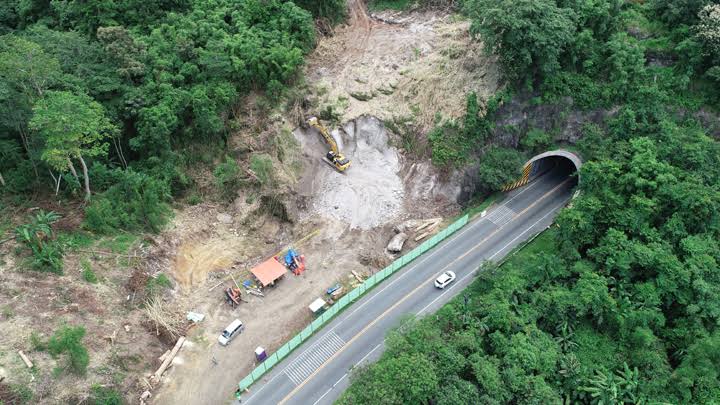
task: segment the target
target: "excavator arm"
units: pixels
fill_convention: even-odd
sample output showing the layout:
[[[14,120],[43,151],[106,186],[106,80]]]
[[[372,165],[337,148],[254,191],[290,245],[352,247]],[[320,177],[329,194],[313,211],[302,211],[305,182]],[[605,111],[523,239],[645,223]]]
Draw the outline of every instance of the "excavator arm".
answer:
[[[340,151],[336,141],[327,129],[319,121],[315,116],[308,119],[307,123],[318,131],[328,145],[330,149],[327,153],[326,157],[323,160],[340,172],[344,172],[350,165],[350,162]]]
[[[316,117],[312,117],[308,120],[308,124],[317,129],[334,154],[339,154],[340,152],[337,143],[324,125],[322,125]]]

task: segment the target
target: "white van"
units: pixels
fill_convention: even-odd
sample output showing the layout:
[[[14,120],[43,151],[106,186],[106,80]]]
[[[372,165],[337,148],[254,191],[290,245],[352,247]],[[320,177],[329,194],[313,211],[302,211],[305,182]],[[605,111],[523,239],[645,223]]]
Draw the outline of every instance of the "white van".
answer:
[[[230,325],[229,324],[218,338],[219,343],[224,346],[225,346],[236,336],[241,333],[244,329],[244,325],[239,319],[235,319]]]

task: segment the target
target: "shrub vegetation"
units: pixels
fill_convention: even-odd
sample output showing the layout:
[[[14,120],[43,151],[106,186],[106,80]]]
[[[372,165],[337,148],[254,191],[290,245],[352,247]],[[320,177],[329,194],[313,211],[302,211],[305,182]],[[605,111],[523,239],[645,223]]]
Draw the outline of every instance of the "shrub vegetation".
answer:
[[[720,8],[715,2],[653,0],[648,2],[543,0],[533,1],[466,0],[464,10],[472,20],[473,31],[499,58],[510,86],[534,93],[539,104],[570,96],[578,108],[603,108],[613,112],[600,122],[585,124],[578,147],[586,163],[581,170],[580,194],[556,219],[557,225],[499,268],[484,267],[465,293],[467,300],[455,299],[432,316],[408,322],[386,337],[387,350],[378,362],[352,375],[352,384],[339,400],[340,404],[381,403],[489,404],[494,403],[588,403],[592,404],[647,403],[715,404],[720,396],[720,328],[720,272],[720,145],[695,117],[696,110],[717,111],[719,51],[717,38]],[[481,179],[490,186],[501,186],[513,153],[491,146],[481,161]],[[455,123],[460,142],[446,135],[433,145],[433,160],[455,160],[467,151],[453,146],[471,142]],[[545,133],[532,131],[520,138],[522,147],[534,152],[550,143]]]

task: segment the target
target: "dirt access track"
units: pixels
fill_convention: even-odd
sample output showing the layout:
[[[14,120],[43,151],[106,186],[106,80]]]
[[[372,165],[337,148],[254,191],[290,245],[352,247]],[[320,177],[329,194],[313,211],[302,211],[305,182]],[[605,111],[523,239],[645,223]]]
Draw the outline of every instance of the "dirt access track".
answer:
[[[453,177],[441,177],[427,161],[407,156],[398,135],[389,130],[385,122],[399,118],[410,120],[419,133],[432,125],[437,114],[449,118],[463,115],[466,94],[475,90],[482,101],[497,90],[498,73],[494,62],[482,55],[482,46],[469,40],[468,23],[451,16],[431,13],[383,14],[380,18],[391,23],[369,18],[351,3],[351,24],[337,28],[332,37],[322,38],[309,60],[305,73],[318,109],[332,108],[340,125],[326,123],[353,165],[342,175],[320,161],[327,149],[315,131],[297,127],[292,133],[302,155],[302,170],[297,180],[288,185],[291,197],[285,203],[298,209],[294,224],[255,213],[259,203],[243,193],[229,206],[203,204],[179,212],[172,228],[162,234],[156,267],[163,268],[177,281],[174,292],[180,311],[196,311],[207,317],[188,333],[188,339],[150,401],[156,404],[200,404],[229,402],[238,381],[256,366],[253,351],[260,345],[270,354],[313,319],[307,306],[336,282],[351,288],[354,271],[368,276],[393,258],[384,250],[395,226],[409,220],[449,215],[457,210],[456,199],[460,189]],[[226,277],[231,273],[239,283],[250,278],[249,268],[307,235],[314,235],[297,248],[306,258],[308,269],[301,277],[289,273],[273,287],[264,289],[265,297],[244,294],[245,303],[233,310],[222,301],[222,290],[234,283]],[[236,317],[244,322],[247,329],[227,347],[218,346],[217,335]]]

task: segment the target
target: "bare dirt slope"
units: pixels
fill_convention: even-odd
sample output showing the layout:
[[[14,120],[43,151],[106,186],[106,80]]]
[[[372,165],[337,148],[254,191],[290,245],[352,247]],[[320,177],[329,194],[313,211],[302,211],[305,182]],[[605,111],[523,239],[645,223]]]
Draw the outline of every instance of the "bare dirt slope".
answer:
[[[137,377],[154,366],[155,359],[166,349],[157,337],[146,329],[144,313],[130,302],[126,285],[131,268],[137,258],[143,255],[143,248],[137,244],[127,252],[115,253],[110,247],[98,246],[91,252],[67,252],[65,262],[65,275],[59,276],[24,270],[28,265],[12,253],[17,246],[13,241],[0,245],[0,379],[6,383],[23,385],[34,392],[33,403],[52,404],[83,403],[93,384],[116,387],[121,393],[133,398],[139,389]],[[63,370],[66,366],[66,356],[52,357],[45,351],[34,349],[30,336],[35,333],[39,340],[46,341],[62,325],[83,326],[86,332],[83,342],[91,354],[86,376],[77,376]],[[83,280],[82,271],[90,265],[100,282],[92,283]],[[21,349],[34,364],[34,369],[28,369],[17,354]]]
[[[463,115],[466,95],[474,90],[481,99],[486,99],[497,91],[499,83],[499,71],[493,58],[484,55],[481,43],[472,40],[469,34],[469,22],[456,17],[433,12],[404,14],[385,12],[370,20],[358,19],[361,23],[340,27],[332,37],[322,39],[309,59],[307,73],[309,81],[315,85],[324,105],[331,106],[341,114],[341,122],[366,114],[386,120],[399,117],[413,117],[425,131],[432,126],[438,114],[443,118],[456,117]],[[392,22],[386,24],[378,19]]]
[[[351,287],[351,270],[367,275],[383,267],[392,258],[383,249],[393,234],[392,227],[407,220],[453,213],[459,189],[458,182],[442,178],[428,162],[407,158],[397,137],[382,121],[407,116],[421,129],[430,127],[437,113],[448,118],[464,114],[465,95],[472,90],[485,97],[497,90],[497,70],[493,62],[482,55],[480,46],[470,42],[467,23],[436,14],[384,15],[384,19],[398,22],[391,24],[368,18],[359,1],[350,1],[351,23],[336,30],[334,37],[322,38],[308,65],[306,74],[314,83],[312,96],[319,100],[317,108],[341,109],[340,126],[329,128],[352,164],[347,173],[338,173],[320,160],[328,148],[314,130],[298,127],[293,133],[304,164],[299,180],[284,184],[291,190],[284,204],[298,213],[293,224],[254,213],[258,203],[248,203],[247,195],[241,195],[228,207],[200,207],[179,214],[175,229],[166,234],[167,258],[163,263],[178,282],[176,292],[192,305],[184,309],[204,313],[207,318],[189,332],[190,345],[184,347],[159,388],[154,391],[154,404],[196,403],[222,403],[230,399],[236,383],[255,367],[253,351],[259,345],[271,352],[311,321],[308,305],[336,281]],[[222,289],[233,284],[224,277],[232,273],[238,282],[248,278],[250,267],[316,230],[314,236],[298,248],[306,256],[308,271],[299,277],[289,273],[273,288],[265,289],[265,298],[245,295],[247,302],[233,310],[222,301]],[[219,347],[216,336],[236,317],[246,323],[246,331],[228,347]]]
[[[393,258],[384,250],[395,225],[411,219],[445,216],[455,211],[459,184],[452,176],[441,176],[428,161],[409,156],[401,140],[386,124],[397,119],[408,120],[421,137],[439,115],[446,118],[462,116],[467,92],[474,91],[486,98],[498,88],[498,70],[492,60],[482,55],[481,45],[470,40],[467,22],[436,13],[386,14],[370,19],[361,0],[350,0],[350,24],[338,27],[332,37],[322,38],[309,60],[305,74],[311,84],[312,114],[331,109],[335,124],[327,123],[353,166],[342,175],[320,161],[327,148],[312,130],[287,128],[290,117],[246,116],[229,143],[229,156],[263,152],[272,157],[277,184],[262,191],[279,193],[292,221],[282,220],[262,210],[262,196],[239,191],[232,203],[204,203],[179,209],[170,227],[160,235],[134,241],[131,246],[118,252],[101,246],[98,252],[75,251],[66,256],[66,275],[59,277],[17,271],[12,241],[0,247],[0,378],[30,385],[40,403],[82,403],[93,384],[119,388],[130,404],[139,403],[139,394],[147,388],[146,379],[160,364],[158,357],[173,344],[174,339],[156,335],[131,287],[145,287],[149,279],[162,273],[171,277],[171,286],[159,295],[169,311],[183,319],[188,310],[204,314],[206,318],[187,332],[188,340],[159,384],[153,388],[151,404],[222,404],[231,398],[236,383],[254,367],[253,349],[261,345],[271,353],[312,319],[307,306],[335,282],[352,288],[351,271],[367,275],[385,266]],[[289,273],[262,298],[245,294],[246,303],[233,310],[223,301],[223,289],[246,279],[252,266],[311,234],[311,238],[297,247],[306,257],[308,271],[299,277]],[[62,322],[84,325],[91,362],[87,377],[53,376],[53,368],[61,362],[40,351],[31,351],[30,331],[54,331]],[[217,336],[235,317],[246,323],[246,331],[227,348],[217,345]],[[83,261],[89,262],[101,281],[95,285],[82,280]],[[200,168],[197,183],[201,189],[213,189],[207,168]],[[26,350],[39,367],[28,371],[15,350]],[[285,151],[283,163],[274,150],[281,143]],[[284,131],[286,138],[265,136]]]

